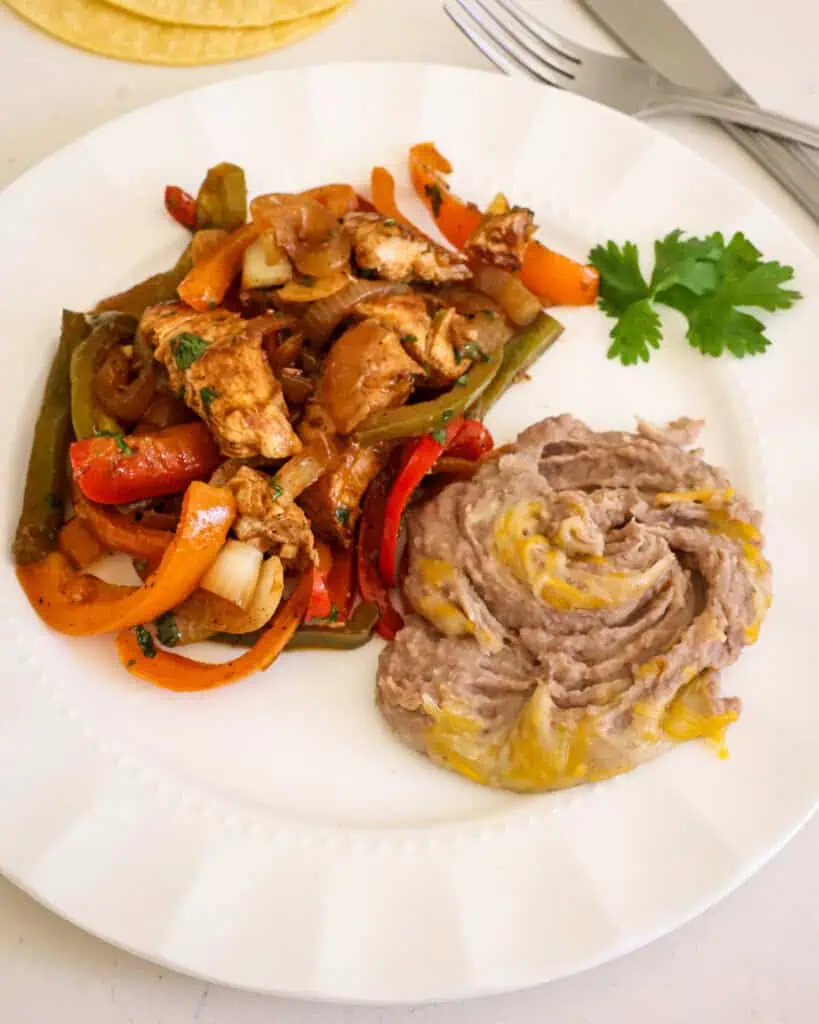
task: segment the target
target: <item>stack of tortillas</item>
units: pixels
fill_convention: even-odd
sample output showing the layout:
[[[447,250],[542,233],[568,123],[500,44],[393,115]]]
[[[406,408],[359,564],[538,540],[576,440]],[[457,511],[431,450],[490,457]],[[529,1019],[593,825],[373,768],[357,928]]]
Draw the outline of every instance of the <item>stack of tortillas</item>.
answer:
[[[195,65],[251,57],[295,41],[320,29],[348,4],[351,0],[6,0],[10,7],[29,21],[63,41],[92,52],[121,59],[169,65]]]

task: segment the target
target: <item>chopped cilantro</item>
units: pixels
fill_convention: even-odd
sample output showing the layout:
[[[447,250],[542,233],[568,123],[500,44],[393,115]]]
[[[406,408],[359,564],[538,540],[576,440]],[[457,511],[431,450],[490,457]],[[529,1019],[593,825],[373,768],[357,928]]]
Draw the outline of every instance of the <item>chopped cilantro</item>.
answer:
[[[489,358],[477,344],[473,342],[467,342],[459,351],[457,355],[459,360],[467,358],[482,362],[486,362]]]
[[[362,278],[366,279],[371,280],[377,279],[378,275],[376,270],[373,268],[359,267],[359,274]]]
[[[212,402],[219,397],[219,393],[214,387],[206,386],[200,390],[200,398],[206,413],[209,415]]]
[[[108,430],[97,430],[97,436],[104,437],[113,437],[118,451],[124,455],[129,456],[134,454],[135,450],[129,446],[121,432]]]
[[[156,656],[156,649],[153,637],[149,631],[142,625],[137,625],[134,629],[136,636],[137,642],[141,650],[144,657],[153,658]]]
[[[160,642],[166,646],[173,647],[179,644],[181,638],[175,615],[170,610],[156,619],[155,623],[157,630],[157,636]]]
[[[490,320],[494,320],[496,318],[496,314],[493,310],[489,309],[482,309],[480,312],[483,316]]]
[[[297,283],[305,287],[312,287],[316,282],[316,277],[310,275],[302,274],[297,277]]]
[[[274,480],[270,484],[271,495],[271,499],[275,501],[279,500],[283,495],[284,491],[281,485]]]
[[[314,621],[328,624],[329,625],[335,624],[339,618],[339,608],[333,603],[329,614],[325,617],[315,619]]]
[[[468,382],[468,374],[464,373],[457,378],[455,382],[455,386],[461,387],[465,386]]]
[[[171,341],[171,348],[178,368],[183,371],[187,370],[202,356],[209,346],[208,341],[198,335],[188,332],[182,332]]]
[[[132,659],[127,660],[126,666],[127,668],[131,668],[135,666],[136,664],[136,659]]]
[[[401,342],[406,344],[410,344],[418,340],[416,335],[412,333],[403,334],[400,338]]]
[[[440,215],[443,199],[441,188],[436,184],[427,184],[424,188],[425,195],[429,198],[433,216],[437,219]]]
[[[350,508],[344,505],[339,505],[335,510],[334,515],[336,520],[343,526],[348,526],[350,517]]]
[[[439,444],[443,446],[446,444],[447,436],[447,432],[445,426],[432,431],[430,436]]]
[[[392,217],[386,217],[383,222],[384,226],[395,226],[397,223],[396,219]]]
[[[441,421],[442,425],[446,425],[450,422],[454,415],[453,410],[447,409],[442,412],[441,417]]]

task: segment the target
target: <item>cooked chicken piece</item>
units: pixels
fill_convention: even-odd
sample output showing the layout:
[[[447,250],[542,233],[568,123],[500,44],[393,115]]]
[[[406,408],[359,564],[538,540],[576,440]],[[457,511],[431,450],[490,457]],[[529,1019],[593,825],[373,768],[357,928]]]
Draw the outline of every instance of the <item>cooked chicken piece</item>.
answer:
[[[456,352],[490,355],[509,340],[515,331],[500,306],[487,296],[468,288],[454,286],[440,291],[432,301],[438,301],[443,305],[453,307],[460,316],[454,322],[452,328],[452,341]]]
[[[391,218],[385,218],[376,213],[356,212],[347,215],[342,222],[352,239],[355,258],[358,265],[366,274],[390,281],[420,281],[438,284],[469,279],[471,274],[468,264],[461,255],[436,244]]]
[[[400,405],[407,399],[416,380],[424,375],[424,371],[404,350],[397,334],[373,320],[366,320],[347,331],[335,341],[324,362],[317,394],[318,401],[326,410],[339,433],[349,434],[372,413]]]
[[[289,421],[282,390],[271,369],[263,348],[264,335],[270,322],[265,316],[248,322],[238,315],[222,309],[199,314],[179,303],[149,307],[143,316],[140,326],[141,333],[154,348],[154,355],[167,369],[172,387],[183,396],[186,404],[208,423],[221,450],[227,456],[246,458],[262,455],[268,458],[283,458],[300,450],[301,444]]]
[[[239,539],[254,545],[264,552],[278,555],[285,565],[306,566],[314,562],[314,540],[310,524],[302,509],[278,489],[269,476],[247,466],[241,466],[226,484],[236,498],[238,514],[233,529]]]
[[[350,441],[344,450],[337,467],[304,492],[299,499],[311,522],[313,529],[327,540],[348,547],[352,545],[364,495],[371,482],[383,468],[389,456],[389,448],[382,446],[364,448]]]
[[[364,320],[370,319],[375,320],[384,327],[395,332],[404,345],[413,340],[425,338],[430,330],[432,320],[426,296],[416,293],[388,295],[367,299],[357,303],[352,312],[357,319]]]
[[[464,253],[470,259],[476,258],[493,265],[511,271],[520,270],[524,252],[535,230],[532,211],[519,207],[509,208],[505,200],[500,210],[494,213],[491,209],[464,245]]]

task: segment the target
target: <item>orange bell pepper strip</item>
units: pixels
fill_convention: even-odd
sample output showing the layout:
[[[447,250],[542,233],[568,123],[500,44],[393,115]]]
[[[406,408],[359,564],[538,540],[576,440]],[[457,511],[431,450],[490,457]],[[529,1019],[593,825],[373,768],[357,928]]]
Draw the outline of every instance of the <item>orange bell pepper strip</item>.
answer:
[[[230,286],[241,270],[245,250],[259,237],[259,229],[254,223],[248,223],[235,230],[207,257],[196,263],[179,285],[177,291],[179,296],[185,303],[198,312],[203,312],[221,305]]]
[[[157,568],[140,588],[110,588],[103,594],[95,584],[85,586],[90,577],[77,577],[64,555],[56,551],[40,562],[18,567],[18,578],[33,608],[48,625],[63,634],[84,636],[113,632],[150,621],[184,601],[195,589],[222,547],[236,514],[235,499],[229,490],[194,481],[186,492],[176,535]]]
[[[115,511],[101,508],[80,498],[75,505],[76,513],[80,520],[84,520],[99,542],[107,548],[133,557],[145,559],[152,563],[158,563],[174,539],[174,533],[169,530],[164,530],[149,528],[133,521],[127,516]]]
[[[134,629],[126,629],[117,636],[116,644],[120,660],[131,674],[163,688],[179,692],[193,692],[212,689],[233,683],[257,671],[264,671],[272,664],[293,636],[305,615],[313,588],[312,572],[307,572],[302,578],[290,597],[283,603],[252,648],[238,658],[219,664],[202,663],[146,644],[141,645]]]
[[[386,217],[396,220],[418,234],[424,234],[402,214],[397,205],[395,198],[395,182],[391,173],[385,167],[378,166],[371,169],[371,189],[372,201],[377,212]]]
[[[59,550],[80,570],[84,570],[108,553],[110,549],[102,543],[96,534],[87,523],[75,516],[61,528],[57,541]]]
[[[455,248],[462,249],[470,236],[480,225],[484,214],[473,203],[466,203],[451,192],[446,177],[453,170],[450,162],[440,154],[432,143],[422,143],[411,148],[409,158],[410,177],[416,192],[431,212],[441,233]],[[539,242],[533,240],[526,249],[520,273],[524,285],[546,303],[558,305],[590,305],[596,301],[599,288],[599,274],[595,268],[575,261],[546,247]]]

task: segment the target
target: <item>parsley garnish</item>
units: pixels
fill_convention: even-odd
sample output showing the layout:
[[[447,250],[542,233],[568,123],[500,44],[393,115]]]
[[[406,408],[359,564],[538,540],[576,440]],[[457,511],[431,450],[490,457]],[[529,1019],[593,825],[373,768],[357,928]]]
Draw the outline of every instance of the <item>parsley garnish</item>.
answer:
[[[687,237],[677,228],[654,245],[655,265],[648,284],[639,266],[638,248],[629,241],[619,248],[613,240],[592,250],[589,261],[601,272],[599,309],[617,321],[610,332],[612,342],[607,355],[629,365],[649,361],[652,348],[658,348],[663,337],[657,303],[679,310],[687,320],[687,338],[690,345],[706,355],[719,356],[727,350],[739,358],[764,352],[770,344],[763,323],[742,308],[756,308],[771,312],[791,307],[802,296],[799,292],[782,286],[794,277],[794,269],[774,261],[762,261],[761,254],[742,233],[737,233],[728,241],[718,232],[703,238]]]
[[[209,346],[208,341],[198,335],[188,332],[182,332],[171,341],[171,348],[178,368],[183,371],[187,370],[202,356]]]
[[[154,658],[156,655],[156,649],[153,637],[143,625],[134,626],[137,642],[144,656],[148,658]]]
[[[459,387],[465,386],[468,382],[468,375],[465,373],[456,378],[455,385]]]
[[[104,437],[110,437],[114,438],[116,446],[119,452],[127,456],[133,455],[135,451],[126,441],[122,433],[118,431],[104,430],[97,430],[97,436]]]
[[[372,268],[363,267],[359,267],[359,273],[361,277],[365,279],[372,280],[376,279],[378,275],[376,270]]]
[[[209,415],[212,402],[219,397],[219,393],[215,388],[208,386],[200,389],[200,398],[206,413]]]
[[[175,615],[170,610],[156,619],[155,623],[157,631],[157,636],[160,642],[166,646],[173,647],[179,644],[181,638]]]
[[[447,436],[447,432],[445,426],[432,431],[430,435],[436,442],[442,446],[446,444]]]
[[[406,344],[410,344],[418,340],[416,335],[412,333],[403,334],[400,338],[401,342]]]
[[[433,216],[437,219],[440,215],[443,199],[441,188],[436,184],[426,184],[423,190],[430,200]]]
[[[480,312],[483,316],[490,320],[494,320],[496,318],[496,314],[493,310],[489,309],[482,309]]]
[[[383,225],[386,226],[395,226],[397,223],[396,219],[391,217],[384,218]]]
[[[452,409],[447,409],[442,412],[441,417],[441,421],[442,425],[446,425],[453,419],[454,413]]]
[[[302,274],[297,277],[297,283],[305,287],[312,287],[316,282],[317,278],[314,276]]]
[[[350,508],[344,505],[339,505],[335,510],[334,515],[336,520],[343,526],[348,526],[350,517]]]
[[[283,496],[284,492],[283,487],[278,483],[274,480],[275,481],[271,481],[270,487],[271,491],[271,498],[274,502],[278,500]]]
[[[127,668],[131,668],[135,666],[136,664],[136,659],[132,659],[127,660],[126,666]]]

